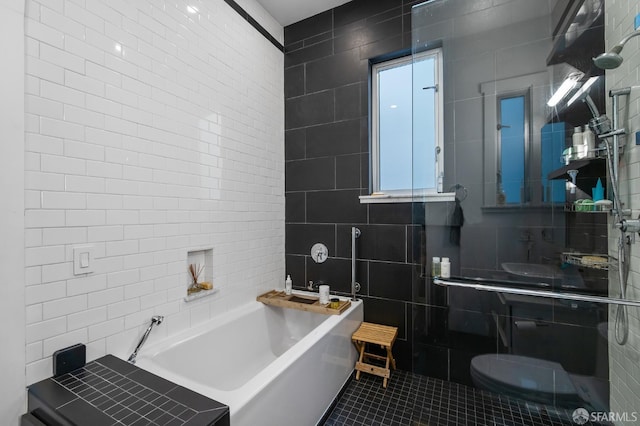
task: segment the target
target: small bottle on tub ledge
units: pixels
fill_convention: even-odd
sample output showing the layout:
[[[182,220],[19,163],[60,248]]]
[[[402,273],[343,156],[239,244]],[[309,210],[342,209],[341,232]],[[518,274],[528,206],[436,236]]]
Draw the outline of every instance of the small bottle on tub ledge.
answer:
[[[290,275],[287,275],[287,277],[285,281],[285,294],[287,295],[291,295],[292,291],[292,281]]]

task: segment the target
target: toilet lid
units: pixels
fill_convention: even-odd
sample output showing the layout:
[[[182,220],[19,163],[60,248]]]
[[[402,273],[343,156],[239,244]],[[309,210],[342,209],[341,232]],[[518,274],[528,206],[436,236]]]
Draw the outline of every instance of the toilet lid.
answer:
[[[493,382],[509,388],[524,389],[535,392],[553,394],[559,396],[576,395],[577,391],[567,373],[560,364],[545,360],[521,356],[504,354],[486,354],[474,357],[471,362],[471,368],[476,373]]]

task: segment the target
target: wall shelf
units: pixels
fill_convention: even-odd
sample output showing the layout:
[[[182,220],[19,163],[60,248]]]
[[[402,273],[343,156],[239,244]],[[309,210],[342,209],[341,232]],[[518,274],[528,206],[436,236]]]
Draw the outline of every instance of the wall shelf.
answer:
[[[576,180],[576,186],[587,194],[591,194],[592,188],[595,187],[599,178],[601,179],[603,183],[606,175],[606,161],[602,158],[587,158],[573,161],[566,165],[549,173],[547,177],[550,180],[558,179],[571,180],[567,172],[569,170],[578,170],[578,174]]]
[[[569,64],[587,74],[595,75],[602,72],[595,67],[591,59],[605,50],[604,35],[604,13],[603,9],[593,10],[577,7],[566,16],[564,32],[556,37],[551,51],[547,58],[547,65],[553,65],[563,63]]]
[[[198,278],[198,283],[202,283],[206,282],[213,283],[213,248],[206,247],[204,248],[191,249],[187,251],[185,274],[187,282],[186,289],[186,294],[184,300],[187,302],[204,297],[217,291],[216,289],[209,289],[211,290],[201,289],[199,292],[189,293],[189,289],[193,284],[193,279],[190,273],[186,273],[189,271],[189,265],[194,265],[194,269],[198,272],[201,268],[201,272]]]
[[[596,172],[603,170],[604,164],[601,159],[583,159],[572,161],[567,165],[553,171],[548,174],[548,179],[552,180],[555,179],[568,179],[567,170],[579,170],[578,177],[582,174],[591,176],[593,174],[591,169],[595,168],[599,169]],[[603,177],[603,174],[599,174],[598,177]]]
[[[201,290],[198,292],[190,294],[184,297],[183,299],[185,302],[189,302],[213,295],[219,291],[217,288],[213,288],[215,289],[207,290]]]
[[[604,254],[580,253],[566,252],[562,254],[563,262],[579,266],[588,268],[604,270],[608,270],[610,262],[609,255]]]
[[[327,305],[320,304],[318,297],[294,294],[286,295],[284,291],[271,290],[257,297],[256,300],[267,305],[275,306],[329,315],[341,315],[352,303],[346,299],[340,299],[339,304],[337,308],[332,308]]]
[[[611,208],[609,206],[609,209],[605,210],[580,210],[581,205],[571,204],[566,204],[564,210],[566,212],[572,213],[589,214],[607,214],[611,212]],[[596,205],[590,205],[594,208],[595,208]]]

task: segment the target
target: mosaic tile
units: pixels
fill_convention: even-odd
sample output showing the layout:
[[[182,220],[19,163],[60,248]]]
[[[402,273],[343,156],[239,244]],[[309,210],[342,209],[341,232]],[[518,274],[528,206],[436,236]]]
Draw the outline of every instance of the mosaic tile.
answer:
[[[571,417],[573,411],[531,403],[513,398],[484,391],[468,386],[397,370],[393,372],[386,389],[382,387],[382,382],[379,377],[363,374],[359,380],[351,380],[344,392],[336,403],[324,426],[440,426],[460,425],[469,426],[576,426]]]

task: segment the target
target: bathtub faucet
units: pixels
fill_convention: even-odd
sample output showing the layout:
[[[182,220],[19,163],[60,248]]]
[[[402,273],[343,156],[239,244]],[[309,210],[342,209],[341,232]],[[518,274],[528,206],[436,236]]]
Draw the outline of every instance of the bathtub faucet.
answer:
[[[140,349],[146,341],[151,331],[155,325],[161,324],[165,317],[159,315],[151,317],[151,322],[149,326],[144,333],[142,337],[138,343],[135,349],[128,359],[128,362],[135,364],[137,355]]]
[[[322,285],[326,284],[325,282],[321,280],[317,282],[314,283],[311,279],[310,281],[309,279],[307,289],[309,291],[319,291],[319,287]]]

